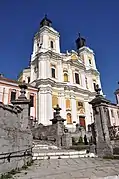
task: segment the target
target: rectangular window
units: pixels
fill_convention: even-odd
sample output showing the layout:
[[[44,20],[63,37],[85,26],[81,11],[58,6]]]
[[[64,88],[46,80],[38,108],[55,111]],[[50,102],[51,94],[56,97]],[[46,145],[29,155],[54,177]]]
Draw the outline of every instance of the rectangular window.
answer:
[[[80,84],[79,79],[79,74],[77,73],[75,73],[75,78],[76,84]]]
[[[16,91],[11,91],[11,101],[17,100],[16,99]]]
[[[30,77],[28,77],[28,83],[30,83]]]
[[[111,116],[114,117],[114,114],[112,109],[111,112]]]
[[[51,68],[52,78],[55,78],[55,68]]]
[[[53,50],[53,41],[50,41],[50,46]]]
[[[34,107],[34,96],[32,95],[30,95],[30,107]]]

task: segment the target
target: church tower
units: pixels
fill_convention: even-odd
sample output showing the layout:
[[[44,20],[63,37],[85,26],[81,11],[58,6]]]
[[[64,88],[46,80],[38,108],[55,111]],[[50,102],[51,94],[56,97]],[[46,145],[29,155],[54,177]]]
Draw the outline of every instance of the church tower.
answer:
[[[59,32],[58,32],[54,29],[52,27],[52,21],[48,19],[46,15],[45,16],[40,23],[40,28],[38,32],[36,34],[34,38],[33,56],[37,53],[41,52],[45,52],[49,50],[52,51],[56,53],[60,53],[60,45],[59,36],[60,38]]]
[[[40,23],[40,27],[39,31],[35,34],[33,48],[33,52],[31,58],[31,84],[35,85],[39,89],[38,96],[38,107],[37,107],[39,123],[44,123],[42,124],[47,125],[50,123],[50,119],[53,117],[52,98],[52,85],[51,81],[55,79],[51,77],[56,77],[57,79],[56,69],[54,69],[58,66],[54,64],[54,60],[56,63],[60,57],[60,37],[59,32],[56,31],[52,26],[52,21],[45,16]],[[52,64],[52,69],[51,67]],[[53,65],[52,63],[53,61]]]
[[[86,39],[81,37],[79,32],[79,36],[76,41],[76,45],[78,53],[82,59],[85,65],[85,66],[87,69],[92,68],[96,70],[95,58],[94,55],[93,50],[92,50],[88,47],[86,45]]]
[[[93,50],[88,47],[87,47],[86,43],[86,39],[80,36],[80,32],[79,35],[79,36],[76,41],[76,45],[77,51],[85,66],[87,73],[87,77],[90,82],[90,89],[91,87],[94,91],[96,87],[96,84],[98,84],[101,89],[100,74],[97,69],[95,61],[95,55],[93,51]],[[102,95],[102,90],[101,93]]]

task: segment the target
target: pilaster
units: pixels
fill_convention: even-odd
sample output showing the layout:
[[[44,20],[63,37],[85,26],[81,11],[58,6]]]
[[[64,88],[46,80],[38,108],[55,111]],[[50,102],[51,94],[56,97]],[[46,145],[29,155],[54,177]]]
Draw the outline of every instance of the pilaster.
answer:
[[[61,111],[61,115],[65,120],[66,118],[66,102],[64,92],[63,90],[61,94],[60,92],[58,95],[59,102],[59,106],[61,106],[62,110]]]
[[[52,92],[51,87],[47,86],[43,86],[45,87],[40,87],[39,90],[39,94],[38,92],[39,101],[38,99],[39,103],[39,107],[38,105],[39,111],[39,119],[38,123],[41,123],[45,125],[49,125],[50,124],[50,120],[53,116],[52,103]]]
[[[84,101],[85,113],[85,118],[86,126],[86,130],[88,130],[88,128],[87,124],[91,124],[93,121],[92,112],[91,107],[92,109],[91,105],[90,105],[88,100],[86,101]]]
[[[71,95],[71,108],[72,112],[71,110],[72,116],[72,122],[80,123],[79,122],[77,116],[77,112],[76,103],[76,99],[74,95],[72,93]]]

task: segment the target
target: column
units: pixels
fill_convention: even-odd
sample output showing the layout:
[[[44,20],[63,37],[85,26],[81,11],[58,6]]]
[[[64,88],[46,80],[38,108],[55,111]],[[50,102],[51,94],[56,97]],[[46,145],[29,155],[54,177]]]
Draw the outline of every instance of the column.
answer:
[[[81,77],[81,86],[86,89],[86,82],[85,77],[85,73],[82,72],[80,75]]]
[[[41,92],[41,88],[38,95],[39,97],[39,107],[38,105],[39,111],[39,116],[38,123],[40,123],[44,124],[45,114],[45,97],[43,89]]]
[[[63,81],[63,69],[61,59],[60,61],[59,59],[57,68],[58,74],[58,81],[61,82]]]
[[[69,78],[69,81],[72,85],[73,83],[73,76],[72,69],[69,69],[68,72],[69,77],[68,75]]]
[[[71,110],[72,116],[72,122],[75,121],[76,121],[76,124],[78,122],[79,124],[78,118],[77,120],[77,115],[76,102],[75,96],[71,96],[71,106],[72,112]]]
[[[61,108],[62,109],[60,113],[61,113],[61,117],[65,119],[66,119],[66,103],[64,93],[63,92],[59,94],[59,105]]]
[[[91,111],[92,106],[90,105],[88,101],[86,101],[84,102],[85,112],[85,120],[86,126],[86,130],[88,130],[88,124],[91,124],[93,122],[91,117],[92,115],[92,109]]]
[[[30,79],[32,83],[34,80],[34,67],[31,63],[31,74]]]
[[[51,72],[50,63],[49,59],[47,59],[46,64],[46,78],[50,78],[51,76]]]
[[[46,97],[46,122],[45,120],[46,125],[52,124],[51,123],[50,119],[54,118],[53,117],[53,113],[52,104],[52,91],[50,87],[47,91],[46,89],[46,95],[45,93]]]

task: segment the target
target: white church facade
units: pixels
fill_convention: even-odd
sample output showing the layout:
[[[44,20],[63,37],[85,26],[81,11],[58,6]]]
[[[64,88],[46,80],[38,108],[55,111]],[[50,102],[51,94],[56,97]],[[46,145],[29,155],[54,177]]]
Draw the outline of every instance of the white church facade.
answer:
[[[30,116],[40,124],[41,123],[47,125],[51,124],[50,119],[52,119],[54,115],[54,107],[58,104],[62,108],[61,112],[61,116],[66,119],[65,124],[70,130],[75,129],[76,123],[88,130],[88,126],[93,122],[93,116],[92,107],[89,103],[95,96],[95,88],[97,83],[101,89],[100,74],[96,66],[95,57],[93,50],[86,46],[86,42],[85,39],[79,36],[76,42],[76,50],[67,51],[66,53],[62,53],[60,49],[60,34],[52,27],[52,23],[47,17],[43,17],[45,18],[41,21],[39,31],[35,34],[33,44],[33,50],[30,61],[30,64],[28,68],[23,69],[18,78],[18,80],[11,80],[4,77],[0,75],[0,101],[6,104],[10,104],[12,100],[16,99],[19,96],[20,90],[18,86],[19,82],[24,81],[28,84],[28,88],[26,92],[26,97],[31,100],[30,107]],[[117,105],[111,104],[109,113],[110,115],[111,125],[119,125],[119,113]]]
[[[97,70],[95,60],[95,56],[93,50],[86,46],[85,39],[80,37],[80,35],[76,41],[76,45],[77,49],[76,51],[73,50],[69,52],[63,53],[60,50],[60,34],[52,27],[52,23],[46,16],[41,22],[39,31],[35,35],[33,45],[33,51],[31,56],[31,60],[29,69],[23,70],[23,73],[19,77],[18,81],[24,80],[32,85],[38,89],[37,98],[37,110],[36,108],[37,113],[36,115],[39,123],[46,125],[50,124],[50,121],[53,117],[53,108],[58,104],[62,108],[61,112],[61,116],[66,119],[65,123],[69,129],[74,127],[77,123],[81,126],[87,128],[88,124],[91,124],[93,120],[92,109],[89,103],[95,96],[95,86],[97,83],[101,87],[99,70]]]

